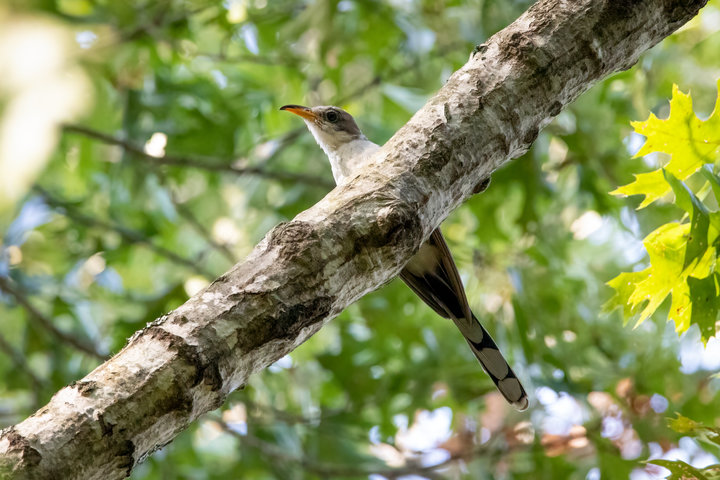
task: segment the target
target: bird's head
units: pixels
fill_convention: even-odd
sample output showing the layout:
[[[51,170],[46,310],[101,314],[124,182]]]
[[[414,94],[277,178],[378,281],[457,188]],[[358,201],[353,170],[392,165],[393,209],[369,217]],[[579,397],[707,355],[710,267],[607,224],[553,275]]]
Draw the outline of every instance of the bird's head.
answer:
[[[344,145],[358,139],[364,140],[365,138],[351,115],[341,108],[334,106],[326,106],[308,107],[297,105],[284,105],[280,110],[288,111],[302,117],[311,132],[320,146],[329,154],[336,151]]]

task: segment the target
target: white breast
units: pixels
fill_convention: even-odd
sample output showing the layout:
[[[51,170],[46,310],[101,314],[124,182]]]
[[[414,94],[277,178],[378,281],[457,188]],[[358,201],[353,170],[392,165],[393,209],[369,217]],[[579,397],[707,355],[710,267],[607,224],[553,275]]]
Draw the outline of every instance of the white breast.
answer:
[[[364,135],[359,138],[352,139],[349,134],[342,132],[327,133],[312,121],[306,119],[305,122],[316,141],[326,154],[330,162],[332,171],[336,184],[340,184],[352,176],[380,147],[376,144],[368,140]]]
[[[358,169],[362,168],[364,164],[380,147],[380,146],[366,139],[357,139],[339,146],[336,150],[326,151],[331,165],[333,176],[337,184],[340,184],[353,175]]]

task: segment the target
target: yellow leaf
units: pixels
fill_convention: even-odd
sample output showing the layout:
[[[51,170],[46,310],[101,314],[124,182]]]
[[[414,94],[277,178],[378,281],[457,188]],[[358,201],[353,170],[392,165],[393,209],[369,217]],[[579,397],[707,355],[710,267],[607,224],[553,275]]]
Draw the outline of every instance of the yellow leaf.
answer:
[[[660,227],[648,235],[643,242],[650,258],[650,267],[638,272],[622,273],[607,284],[616,290],[615,296],[603,307],[607,311],[622,307],[626,319],[640,312],[636,327],[652,315],[668,296],[672,294],[672,304],[668,317],[675,322],[677,332],[683,332],[689,328],[691,321],[692,305],[687,278],[691,276],[699,279],[705,278],[713,272],[717,261],[714,249],[708,248],[704,254],[683,268],[684,260],[691,224],[668,223]]]
[[[693,111],[691,95],[682,92],[674,84],[670,108],[670,116],[666,119],[659,119],[652,113],[645,122],[633,122],[632,125],[636,132],[646,137],[645,143],[637,153],[636,157],[658,152],[669,154],[671,158],[664,169],[680,180],[684,180],[694,173],[704,164],[714,162],[720,153],[720,93],[713,112],[707,120],[700,120]],[[670,185],[661,181],[663,177],[661,169],[650,173],[637,175],[633,183],[621,187],[610,193],[617,195],[627,195],[644,194],[645,198],[639,208],[643,208],[671,191]],[[720,80],[717,87],[720,89]]]
[[[665,181],[662,170],[658,170],[648,173],[635,174],[635,182],[618,188],[610,193],[614,195],[623,195],[627,196],[639,194],[644,194],[645,198],[639,206],[638,210],[644,208],[656,200],[670,192],[670,185]]]

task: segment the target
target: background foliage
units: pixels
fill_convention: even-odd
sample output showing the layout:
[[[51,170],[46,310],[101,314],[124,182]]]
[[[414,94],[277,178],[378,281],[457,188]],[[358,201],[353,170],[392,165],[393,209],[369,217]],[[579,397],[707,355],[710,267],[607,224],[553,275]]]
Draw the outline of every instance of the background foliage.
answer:
[[[707,217],[706,243],[694,246],[691,260],[715,246],[714,177],[684,178],[646,147],[641,156],[631,157],[644,144],[629,122],[647,118],[651,111],[661,119],[672,113],[668,101],[676,83],[682,92],[692,91],[694,110],[702,118],[708,118],[717,94],[715,81],[720,78],[720,1],[711,0],[698,18],[643,56],[635,67],[596,85],[546,128],[528,153],[495,174],[490,188],[454,212],[443,225],[476,313],[489,327],[535,398],[529,411],[519,414],[506,407],[450,322],[437,317],[398,280],[359,301],[296,351],[251,380],[224,407],[200,421],[134,471],[132,478],[663,478],[669,472],[644,460],[681,460],[696,471],[717,462],[720,350],[712,338],[705,349],[695,324],[680,339],[665,320],[672,307],[663,295],[653,306],[659,314],[635,328],[623,327],[621,312],[600,313],[615,292],[604,284],[624,271],[636,275],[657,265],[648,259],[641,240],[659,228],[680,228],[684,268],[687,231]],[[270,228],[317,202],[333,186],[323,154],[295,117],[276,110],[285,103],[340,104],[354,114],[370,139],[384,143],[463,64],[473,47],[509,23],[530,5],[529,0],[229,0],[201,1],[11,0],[0,5],[0,425],[15,424],[44,404],[58,388],[87,374],[146,322],[183,303],[192,294],[243,257]],[[615,198],[607,193],[632,181],[632,175],[667,165],[665,184],[652,207],[635,212],[642,198]],[[715,306],[701,333],[706,340],[714,334]],[[646,302],[626,307],[628,315],[646,308]]]

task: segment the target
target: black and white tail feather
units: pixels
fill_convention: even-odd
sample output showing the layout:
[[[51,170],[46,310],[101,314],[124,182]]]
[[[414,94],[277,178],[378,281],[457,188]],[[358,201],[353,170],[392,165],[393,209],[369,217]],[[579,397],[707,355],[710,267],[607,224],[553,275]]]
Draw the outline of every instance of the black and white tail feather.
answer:
[[[400,278],[427,304],[440,315],[453,321],[465,338],[472,351],[505,399],[519,410],[525,410],[528,405],[528,397],[522,385],[493,340],[471,311],[456,267],[440,230],[436,229],[428,240],[400,273]]]

